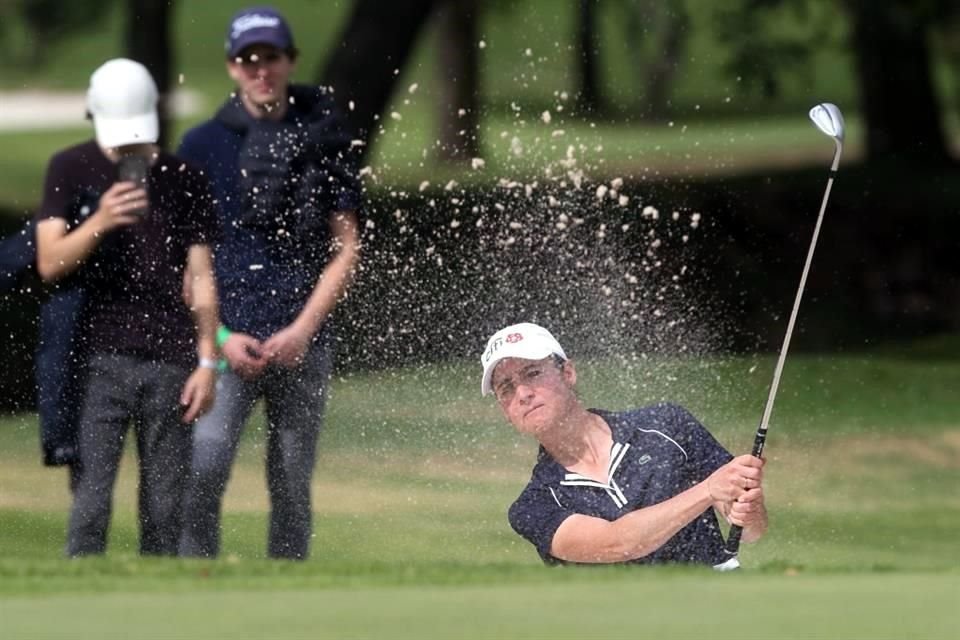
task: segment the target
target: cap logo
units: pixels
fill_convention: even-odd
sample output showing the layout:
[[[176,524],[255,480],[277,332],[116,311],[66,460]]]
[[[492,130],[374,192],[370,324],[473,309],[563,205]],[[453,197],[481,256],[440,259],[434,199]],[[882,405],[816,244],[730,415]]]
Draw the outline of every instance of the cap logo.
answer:
[[[503,338],[496,338],[498,339],[492,340],[482,357],[483,362],[486,363],[490,361],[495,353],[498,351],[503,344]]]
[[[523,340],[523,335],[520,333],[511,333],[506,338],[506,342],[511,343],[515,343]]]
[[[275,16],[255,14],[238,17],[232,24],[231,38],[235,39],[248,30],[258,28],[278,28],[280,24],[279,18]]]

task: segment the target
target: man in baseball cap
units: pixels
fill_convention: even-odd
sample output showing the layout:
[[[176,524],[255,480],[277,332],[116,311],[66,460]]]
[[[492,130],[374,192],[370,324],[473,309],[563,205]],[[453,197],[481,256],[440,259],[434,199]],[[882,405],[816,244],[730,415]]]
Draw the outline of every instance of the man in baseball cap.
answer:
[[[719,566],[727,560],[716,512],[743,528],[743,542],[759,540],[768,526],[762,487],[764,461],[749,455],[733,458],[691,414],[677,405],[661,404],[620,412],[586,408],[574,391],[578,372],[560,344],[547,329],[527,322],[503,328],[490,338],[481,357],[483,395],[494,394],[506,419],[520,432],[535,437],[541,446],[530,481],[508,512],[512,528],[534,545],[547,564],[576,563],[631,563],[638,564],[695,563]]]
[[[311,485],[334,357],[334,311],[349,285],[360,257],[359,228],[360,188],[350,144],[352,137],[327,88],[291,82],[297,55],[288,21],[272,7],[256,6],[239,11],[227,22],[225,67],[236,88],[211,119],[186,132],[178,152],[204,170],[210,178],[224,235],[215,250],[222,323],[217,337],[227,366],[218,383],[218,399],[211,413],[194,428],[194,447],[179,552],[185,556],[213,557],[219,554],[222,504],[241,433],[256,402],[263,398],[268,416],[266,466],[271,505],[267,552],[274,559],[306,559],[313,538]]]

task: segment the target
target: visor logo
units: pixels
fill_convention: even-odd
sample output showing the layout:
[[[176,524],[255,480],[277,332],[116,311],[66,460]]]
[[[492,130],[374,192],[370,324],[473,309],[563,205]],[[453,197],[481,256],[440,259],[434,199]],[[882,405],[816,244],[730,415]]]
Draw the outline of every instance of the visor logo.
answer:
[[[520,341],[523,339],[523,335],[520,333],[511,333],[506,338],[506,343],[515,343]]]

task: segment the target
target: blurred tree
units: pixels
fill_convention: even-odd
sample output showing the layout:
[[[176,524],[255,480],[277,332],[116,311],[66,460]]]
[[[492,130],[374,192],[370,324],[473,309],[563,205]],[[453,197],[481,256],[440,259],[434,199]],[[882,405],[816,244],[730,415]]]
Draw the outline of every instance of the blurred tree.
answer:
[[[160,122],[160,145],[165,146],[169,138],[169,127],[172,108],[171,102],[172,96],[174,55],[170,36],[175,0],[127,0],[127,6],[125,36],[125,50],[128,57],[142,63],[151,73],[157,85],[160,96],[159,110]]]
[[[5,0],[0,6],[3,27],[10,28],[12,20],[19,20],[26,31],[25,42],[28,49],[25,62],[32,65],[41,65],[47,62],[46,55],[56,41],[103,21],[105,15],[112,7],[111,0]],[[144,64],[149,70],[157,83],[161,98],[159,109],[161,125],[161,146],[165,142],[169,128],[169,99],[172,81],[173,52],[170,42],[170,28],[176,0],[126,0],[126,23],[124,33],[124,48],[127,56]],[[7,36],[6,28],[2,33]]]
[[[633,65],[642,95],[647,117],[656,120],[665,119],[670,103],[674,79],[680,67],[689,34],[690,18],[685,5],[685,0],[622,0],[624,16],[623,26],[627,43],[631,50],[637,52],[642,51],[646,40],[656,40],[650,48],[654,52],[646,62],[638,61]]]
[[[947,163],[950,158],[941,121],[942,111],[933,81],[930,43],[933,26],[960,12],[960,6],[953,0],[889,0],[885,3],[866,0],[839,0],[837,5],[849,19],[849,43],[854,57],[860,107],[866,126],[866,150],[869,161],[922,162],[932,164]],[[740,0],[739,4],[729,4],[717,11],[715,23],[720,39],[731,47],[727,70],[748,85],[758,85],[766,96],[773,97],[779,95],[783,76],[809,68],[810,54],[835,31],[835,25],[824,23],[815,26],[807,36],[789,35],[766,28],[766,20],[773,11],[792,10],[799,20],[810,19],[811,0]]]
[[[101,21],[112,6],[111,0],[4,0],[0,5],[0,28],[7,37],[15,21],[21,23],[26,32],[23,44],[25,51],[20,58],[23,63],[32,66],[38,66],[45,63],[52,43],[64,37],[82,30]]]
[[[445,0],[439,3],[436,13],[438,43],[437,68],[439,76],[438,117],[439,157],[444,160],[466,161],[480,155],[479,120],[479,102],[480,90],[478,42],[480,2],[476,0]]]
[[[806,21],[810,17],[807,11],[807,0],[741,0],[716,9],[713,24],[720,41],[729,48],[728,59],[724,66],[727,74],[738,79],[746,89],[757,89],[765,98],[774,99],[781,96],[784,79],[791,74],[804,73],[804,68],[817,41],[825,40],[828,36],[823,28],[813,27],[813,38],[793,34],[789,35],[769,27],[772,12],[783,10],[793,11],[795,20]]]
[[[955,110],[960,110],[960,6],[957,10],[949,13],[935,25],[934,29],[936,36],[937,51],[942,54],[951,74],[951,86],[952,92],[951,101]]]
[[[317,76],[318,83],[332,88],[338,105],[343,109],[356,136],[369,144],[377,122],[384,111],[393,92],[401,69],[413,51],[417,37],[435,9],[438,0],[394,0],[386,3],[379,0],[355,0],[352,10],[330,53]],[[365,156],[370,144],[361,149],[361,157]]]
[[[921,2],[894,0],[878,3],[867,0],[843,0],[852,21],[852,42],[855,54],[860,94],[860,107],[866,123],[867,156],[872,160],[891,159],[938,164],[946,163],[949,159],[941,118],[941,110],[932,79],[930,36],[933,24],[958,10],[954,2],[947,0],[928,0]]]
[[[575,107],[582,114],[600,114],[606,110],[606,104],[601,87],[602,83],[600,75],[600,40],[597,24],[597,12],[600,0],[576,0],[576,40],[574,69],[576,86]]]

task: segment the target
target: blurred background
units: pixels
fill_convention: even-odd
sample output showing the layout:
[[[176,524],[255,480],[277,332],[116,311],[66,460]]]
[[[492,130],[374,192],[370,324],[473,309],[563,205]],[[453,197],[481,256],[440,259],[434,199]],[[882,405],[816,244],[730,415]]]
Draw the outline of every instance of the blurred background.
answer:
[[[476,357],[488,333],[508,322],[528,319],[547,324],[585,356],[617,355],[632,362],[651,354],[773,351],[779,347],[827,177],[834,144],[807,121],[807,110],[821,100],[839,104],[847,120],[847,142],[793,344],[800,350],[847,351],[953,332],[960,324],[956,238],[960,236],[960,182],[956,178],[960,117],[960,5],[948,0],[733,0],[721,3],[692,0],[294,0],[273,3],[290,19],[301,54],[295,80],[331,86],[361,145],[367,202],[364,269],[339,315],[340,367],[346,370]],[[227,21],[242,3],[219,0],[4,0],[0,10],[0,232],[17,232],[37,206],[49,155],[93,135],[84,117],[83,93],[92,70],[111,57],[128,56],[148,65],[165,95],[165,142],[173,150],[185,129],[210,116],[232,89],[224,68],[223,43]],[[7,360],[0,381],[5,409],[32,407],[31,360],[43,287],[31,278],[0,298],[0,324]]]

